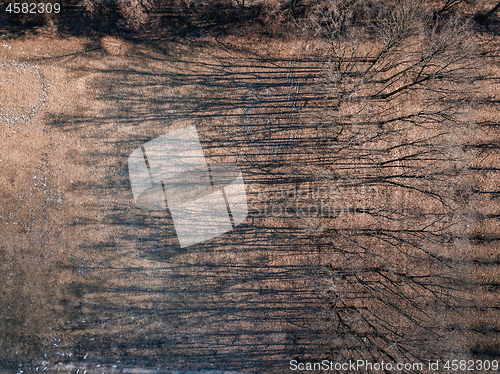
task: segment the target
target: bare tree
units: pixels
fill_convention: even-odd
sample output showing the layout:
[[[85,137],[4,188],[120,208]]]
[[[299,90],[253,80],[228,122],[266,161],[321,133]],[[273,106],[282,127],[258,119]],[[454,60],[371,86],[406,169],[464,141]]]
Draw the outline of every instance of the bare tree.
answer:
[[[96,20],[107,17],[120,26],[136,32],[142,30],[151,26],[155,12],[164,2],[160,0],[133,0],[129,1],[115,0],[101,0],[95,1],[85,0],[81,0],[81,4],[91,18]]]
[[[489,19],[496,13],[500,10],[500,2],[486,14],[486,18],[487,20]]]
[[[463,4],[466,0],[446,0],[442,7],[438,12],[438,14],[442,14],[443,13],[448,12],[459,5],[459,4]]]
[[[326,309],[325,329],[328,349],[336,357],[394,361],[423,359],[443,355],[449,347],[447,324],[441,320],[444,311],[456,317],[464,299],[459,261],[453,255],[455,241],[461,237],[460,228],[464,226],[463,204],[470,194],[466,157],[461,147],[461,136],[469,131],[466,110],[477,64],[467,22],[454,17],[442,22],[433,18],[422,2],[402,0],[364,24],[355,20],[356,9],[363,6],[361,1],[347,0],[320,6],[311,14],[310,25],[315,36],[321,36],[329,45],[330,63],[326,64],[322,94],[328,105],[316,119],[332,142],[322,151],[325,162],[316,169],[316,178],[331,190],[343,192],[343,209],[337,212],[337,218],[323,217],[317,242],[329,250],[322,255],[316,268],[319,275],[317,281]],[[363,189],[377,192],[363,198]]]

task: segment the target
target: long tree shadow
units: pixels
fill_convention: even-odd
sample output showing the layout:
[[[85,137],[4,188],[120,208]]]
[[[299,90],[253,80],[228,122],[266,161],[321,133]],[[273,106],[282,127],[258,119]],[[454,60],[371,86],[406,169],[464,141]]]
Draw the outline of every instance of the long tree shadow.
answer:
[[[71,318],[63,328],[72,358],[186,369],[219,368],[255,372],[284,372],[290,359],[317,360],[320,355],[391,360],[437,357],[450,346],[449,330],[456,331],[461,308],[470,307],[464,275],[468,263],[455,259],[456,242],[464,237],[450,228],[464,224],[459,209],[470,198],[466,175],[449,163],[460,161],[449,144],[447,132],[440,128],[413,141],[405,140],[408,129],[391,128],[390,123],[435,124],[442,113],[425,113],[415,118],[391,117],[384,123],[372,116],[339,124],[331,113],[335,108],[317,82],[325,61],[265,59],[230,50],[205,53],[206,46],[159,43],[125,58],[89,56],[84,71],[95,75],[88,90],[103,109],[97,114],[55,118],[49,123],[62,131],[77,131],[88,145],[84,163],[104,176],[101,184],[74,184],[80,195],[97,194],[102,218],[99,222],[77,217],[74,222],[93,231],[104,227],[108,239],[82,244],[82,257],[74,266],[75,281],[68,284],[66,307]],[[134,206],[126,161],[134,149],[166,132],[195,124],[208,162],[234,162],[243,170],[250,215],[235,229],[205,242],[181,250],[169,212],[148,212]],[[322,202],[331,204],[335,209],[317,214]],[[94,66],[100,58],[107,68]],[[476,348],[479,355],[490,348]],[[83,73],[83,68],[75,67],[75,74]],[[454,316],[441,321],[448,312]],[[322,201],[321,191],[329,191]]]
[[[299,173],[290,174],[288,167],[308,164],[306,147],[313,147],[319,136],[310,136],[308,130],[317,126],[299,123],[299,106],[304,105],[297,92],[298,83],[291,80],[289,61],[282,61],[283,67],[262,65],[256,58],[227,63],[214,59],[211,63],[178,59],[163,55],[161,47],[153,53],[142,52],[124,62],[110,59],[107,69],[85,66],[84,71],[75,70],[75,74],[98,74],[88,89],[105,108],[96,116],[84,115],[77,117],[57,116],[48,123],[61,131],[81,133],[88,145],[83,163],[105,175],[101,184],[74,183],[73,192],[81,196],[96,194],[104,217],[99,221],[75,217],[75,225],[87,226],[90,233],[99,227],[107,232],[107,240],[84,243],[81,248],[82,256],[72,268],[76,281],[68,284],[66,305],[70,322],[63,328],[71,337],[71,359],[129,363],[193,369],[216,368],[274,372],[282,371],[290,357],[315,352],[313,336],[317,328],[311,319],[315,307],[311,300],[313,296],[304,279],[317,255],[311,241],[289,217],[267,218],[252,204],[261,203],[254,189],[295,185],[304,177]],[[172,129],[195,123],[208,162],[236,162],[241,169],[247,188],[250,214],[243,223],[231,231],[208,241],[181,250],[169,212],[146,212],[134,206],[128,173],[127,158],[134,149]],[[311,65],[293,71],[305,84],[319,69]]]

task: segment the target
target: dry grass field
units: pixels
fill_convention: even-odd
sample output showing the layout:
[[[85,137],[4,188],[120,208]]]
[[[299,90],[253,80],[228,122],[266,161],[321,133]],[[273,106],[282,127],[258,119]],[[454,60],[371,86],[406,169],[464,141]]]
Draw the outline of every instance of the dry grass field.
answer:
[[[134,40],[117,37],[61,37],[48,32],[0,37],[0,372],[69,372],[73,373],[158,372],[229,370],[240,373],[288,373],[290,360],[312,362],[324,359],[408,362],[454,359],[500,359],[500,276],[500,181],[499,172],[500,64],[498,26],[471,34],[476,70],[473,81],[459,83],[467,93],[451,121],[437,120],[446,101],[442,98],[426,106],[428,96],[453,85],[408,94],[392,101],[368,100],[382,79],[339,81],[345,66],[333,71],[327,56],[329,45],[316,39],[284,39],[259,36],[211,36]],[[169,212],[150,212],[135,207],[129,180],[127,158],[134,149],[161,134],[195,124],[208,162],[235,162],[243,171],[250,215],[234,230],[203,243],[180,249]],[[345,101],[331,104],[336,89],[352,92]],[[377,48],[367,42],[358,47],[367,56]],[[321,204],[336,208],[317,215]]]

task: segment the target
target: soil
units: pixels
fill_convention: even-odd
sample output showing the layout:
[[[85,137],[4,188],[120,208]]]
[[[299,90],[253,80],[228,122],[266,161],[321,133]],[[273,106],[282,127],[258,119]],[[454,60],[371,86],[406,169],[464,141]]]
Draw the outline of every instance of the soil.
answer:
[[[26,372],[45,369],[49,372],[118,372],[196,372],[281,373],[287,371],[290,359],[314,361],[328,353],[317,315],[320,303],[310,276],[311,269],[325,261],[325,251],[331,244],[318,245],[317,236],[323,228],[307,218],[263,215],[263,196],[279,201],[279,190],[317,183],[315,147],[327,130],[317,127],[311,119],[315,108],[307,104],[309,89],[322,68],[321,62],[306,59],[321,47],[310,42],[231,37],[132,41],[110,36],[100,39],[61,37],[43,33],[0,39],[0,235],[1,275],[4,286],[0,312],[3,317],[0,361],[7,372],[21,368]],[[196,125],[208,163],[229,162],[237,164],[243,172],[250,208],[249,217],[232,231],[205,242],[180,250],[169,213],[144,211],[135,207],[128,177],[127,158],[133,150],[155,137],[189,125]],[[457,320],[469,327],[448,351],[453,354],[476,358],[498,353],[498,248],[499,228],[498,101],[500,97],[500,69],[498,53],[487,52],[489,79],[478,83],[488,100],[478,103],[470,118],[478,125],[471,138],[463,139],[471,167],[477,169],[469,208],[466,228],[476,240],[458,244],[471,290],[468,302],[476,306],[459,318],[441,322],[458,329]],[[486,51],[494,39],[487,39],[481,47]]]

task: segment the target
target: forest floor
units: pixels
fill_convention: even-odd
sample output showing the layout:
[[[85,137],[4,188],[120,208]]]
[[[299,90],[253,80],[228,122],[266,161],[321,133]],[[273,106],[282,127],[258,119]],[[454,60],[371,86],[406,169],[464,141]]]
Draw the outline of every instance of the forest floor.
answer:
[[[181,39],[129,41],[107,36],[98,40],[40,34],[0,40],[0,242],[2,293],[0,300],[1,329],[0,358],[7,372],[21,367],[26,372],[47,367],[50,372],[84,369],[90,374],[106,367],[109,372],[124,370],[231,370],[255,373],[287,372],[291,358],[313,361],[326,355],[324,335],[316,314],[320,305],[309,275],[312,268],[321,263],[325,248],[314,239],[318,228],[309,217],[263,214],[265,201],[281,201],[283,189],[306,192],[316,184],[317,142],[332,135],[312,122],[312,113],[319,110],[308,101],[323,63],[313,58],[319,47],[306,41],[202,37]],[[189,125],[196,125],[208,163],[235,162],[243,171],[250,214],[242,224],[226,234],[188,248],[180,249],[169,213],[144,211],[135,207],[128,177],[127,158],[139,145],[166,133]],[[462,340],[449,353],[472,357],[497,354],[500,340],[499,307],[500,180],[499,175],[500,62],[498,37],[478,37],[490,78],[478,83],[486,97],[469,116],[478,125],[472,138],[462,140],[475,176],[474,197],[469,203],[472,217],[468,247],[458,255],[469,264],[467,276],[477,308],[463,315],[468,321]],[[299,203],[307,205],[307,195]]]

